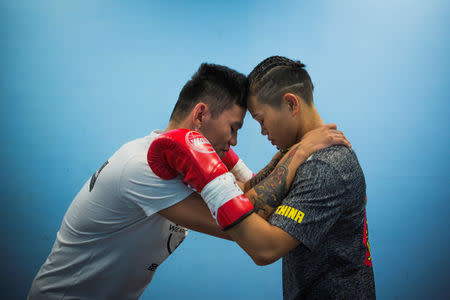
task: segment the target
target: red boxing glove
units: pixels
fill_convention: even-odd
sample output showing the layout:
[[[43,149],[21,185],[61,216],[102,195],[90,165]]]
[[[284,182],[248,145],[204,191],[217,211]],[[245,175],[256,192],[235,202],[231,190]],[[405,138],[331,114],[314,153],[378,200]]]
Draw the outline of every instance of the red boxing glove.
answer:
[[[229,171],[235,176],[237,180],[245,183],[246,182],[251,179],[254,175],[254,174],[237,155],[233,150],[231,147],[229,149],[222,158],[221,158],[224,163]]]
[[[147,156],[149,165],[155,174],[163,179],[172,179],[179,175],[183,176],[183,182],[187,184],[200,193],[216,221],[224,230],[241,221],[253,211],[253,206],[237,185],[234,176],[230,173],[220,159],[207,139],[197,132],[186,129],[175,129],[162,134],[151,143]]]

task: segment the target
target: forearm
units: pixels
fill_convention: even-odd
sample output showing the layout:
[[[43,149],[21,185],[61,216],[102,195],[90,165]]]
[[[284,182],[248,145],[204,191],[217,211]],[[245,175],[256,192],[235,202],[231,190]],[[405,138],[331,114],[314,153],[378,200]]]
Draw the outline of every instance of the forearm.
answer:
[[[205,234],[219,238],[225,239],[227,240],[234,241],[231,237],[227,231],[223,231],[215,222],[215,224],[211,224],[211,226],[209,227],[202,226],[198,226],[187,224],[178,224],[191,230],[192,230]]]
[[[298,246],[300,242],[281,229],[269,223],[256,214],[252,214],[241,222],[226,231],[232,239],[236,241],[239,245],[253,260],[258,265],[266,265],[274,262],[286,254],[291,250]]]
[[[252,203],[256,213],[265,219],[267,219],[280,204],[287,194],[297,171],[298,167],[307,159],[307,155],[302,151],[301,144],[298,144],[293,147],[281,158],[276,166],[270,174],[264,179],[258,183],[252,188],[245,193]]]
[[[275,155],[266,167],[265,167],[260,171],[253,177],[244,184],[244,192],[247,192],[254,187],[268,176],[274,169],[277,165],[279,161],[283,158],[284,153],[283,155],[281,152],[277,152]]]
[[[160,211],[158,213],[167,219],[173,222],[189,229],[210,235],[221,238],[231,240],[228,233],[223,231],[216,221],[211,215],[209,209],[199,194],[193,193],[185,199],[179,202],[178,203]]]

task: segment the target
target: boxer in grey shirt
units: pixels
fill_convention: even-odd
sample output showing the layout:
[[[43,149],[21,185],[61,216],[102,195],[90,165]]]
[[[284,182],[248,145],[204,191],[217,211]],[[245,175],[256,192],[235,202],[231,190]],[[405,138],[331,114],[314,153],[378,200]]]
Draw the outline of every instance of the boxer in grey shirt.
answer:
[[[375,297],[374,280],[372,265],[367,239],[367,225],[365,215],[365,193],[366,187],[363,173],[354,152],[349,148],[342,146],[333,146],[314,153],[298,170],[288,195],[277,209],[270,219],[270,223],[279,227],[300,241],[300,245],[283,257],[283,293],[285,299],[371,299]]]
[[[370,251],[366,213],[366,186],[363,173],[353,149],[343,146],[331,146],[314,153],[298,168],[290,190],[286,182],[285,170],[279,169],[275,175],[271,175],[272,185],[259,183],[263,176],[256,176],[246,184],[246,189],[253,187],[259,195],[272,195],[273,200],[262,203],[255,198],[255,208],[263,207],[269,215],[274,208],[273,214],[269,219],[270,224],[280,230],[277,236],[278,247],[269,247],[260,264],[270,263],[283,257],[283,299],[375,299],[374,276]],[[313,99],[313,84],[304,64],[278,55],[266,59],[256,66],[249,75],[249,93],[247,105],[252,117],[260,123],[262,135],[267,135],[270,142],[283,152],[295,148],[296,143],[307,143],[306,136],[324,123],[315,107]],[[279,193],[275,188],[284,185],[289,192],[287,196],[280,200]]]

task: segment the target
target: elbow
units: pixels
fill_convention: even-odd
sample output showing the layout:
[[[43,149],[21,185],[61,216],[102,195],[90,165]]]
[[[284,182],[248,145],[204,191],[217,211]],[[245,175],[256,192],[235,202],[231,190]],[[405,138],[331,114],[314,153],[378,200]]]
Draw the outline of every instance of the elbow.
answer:
[[[265,251],[260,251],[262,252],[255,253],[251,255],[251,257],[255,264],[259,266],[263,266],[271,264],[278,260],[280,257],[276,255],[274,254],[276,253],[272,253]]]

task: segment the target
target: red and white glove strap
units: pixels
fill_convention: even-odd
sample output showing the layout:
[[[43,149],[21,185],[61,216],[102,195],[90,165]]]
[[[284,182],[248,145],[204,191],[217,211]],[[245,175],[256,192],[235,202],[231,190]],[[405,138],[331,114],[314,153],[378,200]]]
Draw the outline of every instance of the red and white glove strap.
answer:
[[[217,218],[217,212],[220,207],[225,203],[231,199],[240,195],[243,194],[242,190],[238,186],[234,177],[231,173],[227,172],[217,177],[208,183],[202,190],[201,195],[205,202],[209,208],[214,218]]]
[[[237,184],[234,175],[228,172],[217,177],[206,185],[200,194],[210,210],[212,215],[216,220],[219,226],[225,229],[233,225],[252,212],[253,206],[249,200],[245,196]]]
[[[239,159],[239,160],[234,167],[229,171],[235,176],[237,180],[244,183],[251,179],[254,175],[254,174],[246,165],[242,160],[243,159]]]

